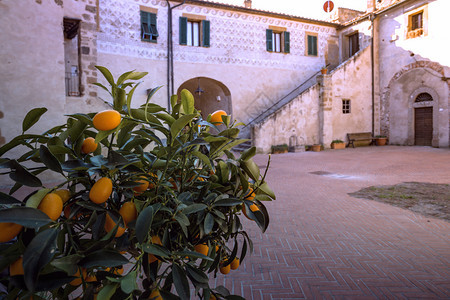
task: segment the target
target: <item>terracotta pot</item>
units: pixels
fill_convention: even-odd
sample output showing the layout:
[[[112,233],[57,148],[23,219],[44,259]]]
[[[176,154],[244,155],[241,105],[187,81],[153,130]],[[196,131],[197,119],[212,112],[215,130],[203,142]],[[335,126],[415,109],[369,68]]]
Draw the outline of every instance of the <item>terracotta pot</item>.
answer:
[[[376,145],[378,146],[382,146],[386,145],[387,139],[388,138],[376,138]]]
[[[327,69],[321,69],[321,74],[327,74]]]
[[[331,146],[332,149],[345,149],[345,143],[332,143]]]
[[[321,145],[313,145],[311,146],[312,150],[312,151],[317,152],[321,151]]]

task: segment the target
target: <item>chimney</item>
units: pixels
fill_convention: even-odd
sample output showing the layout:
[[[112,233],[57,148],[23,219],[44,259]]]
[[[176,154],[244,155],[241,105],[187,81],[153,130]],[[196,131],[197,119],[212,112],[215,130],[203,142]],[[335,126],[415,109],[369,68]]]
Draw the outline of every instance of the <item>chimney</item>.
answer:
[[[251,9],[252,7],[252,1],[250,0],[244,0],[244,4],[245,8],[247,8]]]
[[[376,0],[367,0],[367,11],[368,13],[372,12],[376,10]]]

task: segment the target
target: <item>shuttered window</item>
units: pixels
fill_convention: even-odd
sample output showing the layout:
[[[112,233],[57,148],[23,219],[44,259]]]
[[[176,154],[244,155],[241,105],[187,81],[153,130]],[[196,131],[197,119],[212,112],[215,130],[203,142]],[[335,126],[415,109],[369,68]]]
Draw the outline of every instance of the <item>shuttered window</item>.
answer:
[[[271,29],[266,29],[266,50],[270,52],[279,52],[290,53],[290,35],[288,31],[275,32]]]
[[[210,21],[204,20],[201,21],[197,20],[190,20],[186,17],[180,17],[179,22],[179,41],[180,45],[210,47]]]
[[[157,37],[159,36],[157,28],[157,18],[156,14],[148,12],[142,11],[140,12],[141,18],[141,40],[151,42],[155,42],[157,41]]]
[[[307,55],[316,56],[318,55],[317,46],[317,36],[311,35],[307,35]]]

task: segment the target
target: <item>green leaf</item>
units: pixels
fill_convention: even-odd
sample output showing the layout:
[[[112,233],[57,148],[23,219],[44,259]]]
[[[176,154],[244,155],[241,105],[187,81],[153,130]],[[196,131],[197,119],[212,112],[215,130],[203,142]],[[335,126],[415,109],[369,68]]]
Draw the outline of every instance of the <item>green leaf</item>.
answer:
[[[12,208],[4,209],[0,210],[0,222],[10,222],[18,224],[28,228],[33,228],[37,229],[53,221],[43,212],[34,208],[26,207],[14,207]]]
[[[182,210],[185,215],[186,215],[197,212],[203,210],[205,210],[207,207],[207,205],[200,203],[195,203],[191,205],[190,205]]]
[[[95,143],[99,143],[106,138],[116,131],[119,128],[117,128],[107,131],[98,131],[97,135],[95,137]]]
[[[75,113],[77,114],[73,114],[67,115],[67,116],[71,117],[80,121],[86,125],[93,126],[92,118],[89,115],[80,113]]]
[[[237,138],[240,131],[238,128],[229,128],[219,133],[219,136],[223,136],[229,138]]]
[[[251,178],[256,181],[258,181],[260,176],[260,172],[259,168],[253,160],[250,159],[246,161],[242,161],[240,164],[242,168],[246,173]]]
[[[137,274],[136,270],[127,274],[125,277],[121,278],[121,280],[120,282],[122,291],[126,294],[131,294],[133,291],[138,289],[137,280]]]
[[[231,300],[244,300],[246,299],[242,297],[237,295],[229,295],[224,297],[226,298],[224,299]]]
[[[239,199],[233,198],[229,198],[227,199],[223,199],[216,201],[213,203],[213,207],[221,206],[222,207],[228,207],[235,206],[241,204],[242,204],[243,201]]]
[[[135,90],[139,85],[140,84],[136,84],[129,92],[127,96],[126,102],[127,108],[128,113],[130,117],[132,117],[131,110],[131,103],[133,95]]]
[[[197,114],[188,114],[190,115],[185,115],[176,120],[171,126],[170,130],[172,137],[172,144],[175,139],[184,127],[196,117],[199,115]]]
[[[172,95],[170,99],[172,110],[177,103],[178,99],[177,95]]]
[[[108,82],[111,86],[115,86],[114,79],[111,73],[107,68],[100,66],[95,66],[103,75]]]
[[[41,275],[40,274],[37,285],[35,290],[38,291],[48,291],[56,289],[72,281],[76,277],[69,276],[64,272],[55,272],[47,274]],[[36,299],[38,298],[33,298]]]
[[[204,225],[204,231],[206,235],[210,233],[211,232],[214,225],[214,216],[213,218],[212,214],[208,213],[205,218]]]
[[[173,264],[172,267],[172,274],[175,287],[176,290],[178,295],[179,295],[182,300],[186,299],[190,299],[190,290],[188,281],[185,273],[183,269],[177,264]]]
[[[119,76],[118,80],[117,81],[116,85],[119,86],[126,80],[127,80],[129,75],[133,73],[133,71],[130,71],[126,72]]]
[[[39,205],[41,201],[51,190],[52,189],[45,188],[43,189],[41,189],[31,196],[28,199],[26,203],[26,207],[37,208]]]
[[[192,279],[193,279],[198,282],[203,283],[208,283],[209,279],[207,275],[199,269],[193,267],[188,264],[186,264],[185,267],[186,267],[187,275]],[[212,261],[212,260],[210,257],[209,259]]]
[[[153,206],[149,206],[142,210],[138,217],[136,221],[135,231],[136,233],[136,237],[139,243],[143,244],[145,240],[149,233],[151,226],[153,218],[154,212]]]
[[[101,289],[97,296],[97,300],[110,300],[114,294],[118,286],[117,284],[108,284]]]
[[[155,244],[144,244],[142,248],[143,248],[144,252],[159,256],[164,258],[168,258],[169,257],[171,253],[167,249],[162,246]]]
[[[58,259],[52,260],[51,265],[58,269],[65,271],[68,274],[74,274],[76,273],[78,269],[77,264],[83,257],[83,256],[76,254],[72,254],[74,255],[65,256]]]
[[[13,204],[21,204],[21,202],[15,198],[9,195],[2,192],[0,192],[0,204],[4,205]]]
[[[241,157],[240,155],[240,160],[245,161],[246,161],[252,158],[256,153],[256,147],[252,147],[242,152]]]
[[[193,114],[195,110],[194,104],[195,106],[195,101],[193,96],[188,89],[183,89],[181,92],[181,101],[183,109],[185,114]]]
[[[187,256],[191,258],[198,258],[207,260],[212,261],[213,261],[213,259],[198,252],[193,251],[189,251],[185,250],[186,251],[181,251],[174,253],[174,254],[184,258],[185,257]]]
[[[59,230],[56,228],[50,228],[39,233],[33,238],[24,253],[23,259],[24,273],[24,280],[28,290],[33,291],[35,290],[36,285],[39,273],[42,268],[49,263],[55,254],[56,246],[56,240]]]
[[[13,163],[13,167],[11,172],[9,175],[11,179],[23,185],[33,187],[41,187],[42,183],[39,178],[34,175],[27,170],[23,167],[16,161],[12,160],[14,161],[10,161]]]
[[[121,88],[117,88],[116,91],[113,104],[114,109],[118,111],[122,111],[123,107],[126,103],[126,93],[125,89]]]
[[[130,262],[126,258],[119,253],[115,251],[106,249],[102,249],[89,254],[79,262],[79,265],[85,268],[98,267],[96,266],[107,267],[114,267],[121,266]]]
[[[99,83],[93,83],[93,84],[102,88],[108,92],[110,95],[111,93],[108,88],[107,88],[103,85]]]
[[[175,118],[173,118],[170,114],[164,113],[156,113],[155,116],[164,121],[170,126],[175,122]]]
[[[29,111],[26,115],[23,121],[22,126],[22,132],[24,132],[28,130],[30,128],[37,122],[38,122],[40,118],[47,110],[48,109],[44,107],[42,108],[35,108]]]
[[[266,182],[264,182],[257,187],[265,194],[269,196],[273,199],[275,200],[276,198],[275,193],[273,191]]]
[[[40,148],[40,158],[41,160],[45,165],[49,169],[59,173],[62,173],[62,169],[61,165],[58,160],[49,150],[45,145],[41,145]]]

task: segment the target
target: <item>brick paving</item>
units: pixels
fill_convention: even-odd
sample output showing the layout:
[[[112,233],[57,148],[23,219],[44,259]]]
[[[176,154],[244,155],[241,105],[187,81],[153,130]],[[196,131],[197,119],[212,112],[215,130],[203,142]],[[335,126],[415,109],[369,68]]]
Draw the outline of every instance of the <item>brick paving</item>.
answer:
[[[413,212],[374,201],[354,198],[347,194],[372,185],[391,185],[403,182],[414,181],[436,183],[450,183],[450,150],[425,147],[408,147],[386,146],[273,155],[267,179],[277,195],[277,200],[266,204],[272,220],[265,234],[261,234],[255,223],[245,220],[244,225],[254,242],[255,251],[252,256],[247,256],[240,268],[226,276],[221,275],[211,280],[213,285],[224,285],[234,293],[249,299],[450,299],[450,223],[443,220],[422,216]],[[259,155],[254,159],[261,168],[266,165],[267,155]]]

